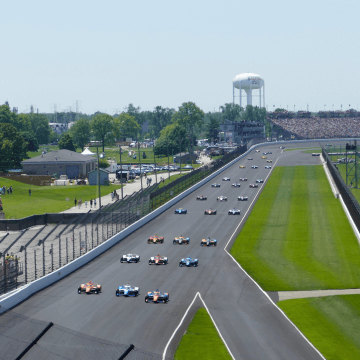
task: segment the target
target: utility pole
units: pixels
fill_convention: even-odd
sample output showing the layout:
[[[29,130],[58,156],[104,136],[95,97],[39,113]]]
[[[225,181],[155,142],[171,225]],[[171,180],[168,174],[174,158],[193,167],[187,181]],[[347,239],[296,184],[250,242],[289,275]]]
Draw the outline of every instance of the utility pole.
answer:
[[[98,169],[98,181],[99,197],[99,210],[101,213],[101,198],[100,181],[100,173],[99,160],[98,145],[97,147],[97,157],[98,163],[97,161]]]
[[[121,180],[120,179],[121,187],[121,197],[123,201],[123,185],[122,180],[123,182],[122,171],[122,152],[121,143],[119,148],[120,154],[120,164]]]
[[[138,152],[139,156],[140,170],[140,174],[141,186],[141,190],[143,190],[142,174],[141,163],[140,148],[140,144],[138,141]]]

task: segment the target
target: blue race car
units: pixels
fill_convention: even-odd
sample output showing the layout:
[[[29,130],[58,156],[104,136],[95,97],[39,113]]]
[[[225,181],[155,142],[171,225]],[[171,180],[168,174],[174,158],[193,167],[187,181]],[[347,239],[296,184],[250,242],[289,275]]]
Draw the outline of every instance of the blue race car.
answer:
[[[189,267],[192,266],[197,267],[198,265],[198,259],[193,259],[190,257],[186,257],[188,258],[182,259],[181,260],[179,264],[180,267],[185,266]]]
[[[175,210],[175,214],[187,214],[187,209],[179,208]]]
[[[139,287],[132,287],[128,282],[128,284],[123,286],[119,286],[117,290],[116,291],[116,295],[117,297],[121,296],[125,296],[126,297],[131,296],[135,297],[139,295],[140,290]]]

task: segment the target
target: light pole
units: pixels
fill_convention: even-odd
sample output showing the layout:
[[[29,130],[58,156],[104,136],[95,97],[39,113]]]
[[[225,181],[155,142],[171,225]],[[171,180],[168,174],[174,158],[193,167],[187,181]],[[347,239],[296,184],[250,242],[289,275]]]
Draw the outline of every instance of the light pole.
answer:
[[[101,213],[101,198],[100,181],[100,173],[99,158],[100,158],[98,150],[98,145],[97,147],[97,153],[98,165],[97,163],[98,167],[98,181],[99,197],[99,210]]]
[[[182,138],[180,138],[180,145],[179,149],[180,153],[180,175],[181,173],[181,146]]]
[[[155,149],[155,139],[153,139],[153,150],[154,160],[155,168],[155,172],[156,184],[157,182],[157,171],[156,164]]]
[[[138,152],[139,156],[140,172],[141,188],[142,191],[143,189],[142,174],[141,163],[140,148],[140,144],[138,141]]]
[[[168,176],[170,179],[170,174],[169,159],[169,153],[168,144],[168,140],[166,141],[167,145],[167,150],[168,164],[168,170],[169,176]]]
[[[122,170],[122,152],[121,143],[120,145],[120,149],[119,147],[120,155],[120,166],[121,178],[120,182],[121,186],[121,197],[123,201],[123,186],[122,181],[123,183]]]

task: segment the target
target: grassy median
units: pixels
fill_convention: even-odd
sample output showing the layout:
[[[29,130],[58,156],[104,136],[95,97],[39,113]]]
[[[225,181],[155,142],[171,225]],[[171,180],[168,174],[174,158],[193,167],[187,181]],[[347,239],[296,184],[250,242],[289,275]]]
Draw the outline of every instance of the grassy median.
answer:
[[[333,196],[322,166],[295,166],[293,167],[276,167],[247,221],[231,249],[231,253],[243,267],[260,285],[265,291],[275,291],[360,288],[360,247],[338,199]]]
[[[344,295],[340,296],[334,296],[291,300],[287,300],[276,303],[287,315],[309,340],[323,355],[328,360],[353,360],[360,359],[360,328],[359,324],[360,306],[360,295]]]
[[[231,358],[212,321],[205,308],[200,308],[196,313],[186,332],[182,338],[176,351],[174,359],[177,360],[205,359],[210,360],[227,359],[231,359]]]
[[[22,183],[5,178],[0,178],[0,186],[6,186],[8,189],[12,184],[13,192],[11,195],[1,195],[4,211],[7,219],[17,219],[22,218],[36,214],[51,213],[55,213],[63,211],[74,206],[74,199],[82,199],[83,207],[85,206],[85,200],[89,201],[98,197],[98,187],[86,185],[64,186],[35,186]],[[118,185],[111,185],[109,186],[101,186],[101,196],[106,195],[122,186]],[[31,196],[29,196],[29,189],[31,189]],[[88,203],[88,208],[90,211],[90,206]],[[65,201],[68,197],[69,201]]]

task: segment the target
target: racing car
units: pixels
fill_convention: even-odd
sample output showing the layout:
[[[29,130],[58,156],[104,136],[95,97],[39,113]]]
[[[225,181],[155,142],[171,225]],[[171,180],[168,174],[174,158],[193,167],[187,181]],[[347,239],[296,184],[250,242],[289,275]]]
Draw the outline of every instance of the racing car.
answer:
[[[220,184],[215,183],[210,186],[212,187],[220,187]]]
[[[259,168],[258,167],[257,165],[254,165],[250,168],[255,169]]]
[[[250,184],[249,188],[258,188],[258,184]]]
[[[226,177],[222,178],[222,181],[230,181],[230,178],[229,177]]]
[[[92,293],[97,294],[102,291],[102,286],[98,284],[95,284],[90,281],[89,282],[85,284],[81,284],[78,288],[78,294],[80,294],[83,292],[87,293],[88,294]]]
[[[167,265],[168,263],[168,257],[158,255],[150,258],[149,261],[149,265],[155,264],[156,265]]]
[[[146,296],[145,297],[145,302],[148,303],[150,302],[159,303],[159,302],[166,303],[169,301],[169,293],[165,293],[161,292],[157,289],[157,290],[152,292],[148,292]]]
[[[204,214],[207,215],[216,215],[217,211],[212,209],[208,209],[206,210],[205,210]]]
[[[139,287],[133,287],[128,283],[127,285],[119,286],[117,290],[116,291],[116,295],[117,297],[122,296],[128,297],[131,296],[135,297],[139,295],[140,290]]]
[[[154,243],[153,244],[159,243],[163,243],[164,241],[164,237],[163,237],[156,235],[154,236],[150,236],[147,242],[148,242],[148,244]]]
[[[246,168],[246,166],[244,165],[240,165],[239,168]]]
[[[199,195],[201,196],[197,196],[196,200],[207,200],[207,197],[203,195]]]
[[[285,149],[285,147],[283,146],[278,147],[281,149]]]
[[[256,150],[257,153],[261,151],[260,150]]]
[[[270,151],[268,151],[267,154],[272,154],[272,152]]]
[[[262,156],[262,159],[266,159],[267,157],[266,156]]]
[[[227,197],[223,196],[219,196],[218,198],[217,196],[217,201],[227,201]]]
[[[204,246],[217,246],[217,240],[215,239],[211,239],[210,237],[206,239],[203,239],[201,240],[201,244],[199,245]]]
[[[256,183],[264,183],[264,180],[262,179],[258,179],[257,178]]]
[[[187,209],[179,208],[177,209],[176,209],[174,213],[177,214],[187,214]]]
[[[263,152],[263,155],[267,155],[268,153],[267,152]]]
[[[238,180],[243,181],[247,181],[249,179],[245,178],[241,178]]]
[[[231,209],[228,211],[228,215],[240,215],[241,211],[239,209],[233,208],[235,209]]]
[[[248,160],[253,160],[253,158],[248,158]]]
[[[234,183],[230,186],[235,187],[241,187],[241,184],[235,183]]]
[[[129,253],[124,255],[120,258],[120,262],[122,263],[125,262],[129,263],[134,262],[136,263],[140,261],[140,256],[135,254]]]
[[[181,236],[179,237],[175,237],[173,241],[174,246],[175,245],[178,244],[180,245],[185,244],[189,244],[190,240],[190,238],[189,237],[185,237]]]
[[[272,160],[267,160],[267,163],[272,163]]]
[[[247,201],[248,199],[248,197],[246,196],[239,196],[238,199],[238,201]]]
[[[190,257],[186,257],[188,258],[182,259],[181,259],[180,263],[179,261],[179,265],[180,267],[184,266],[191,267],[189,266],[197,267],[198,265],[198,259],[193,259]]]
[[[272,166],[269,165],[265,166],[265,169],[271,169],[271,167]]]

